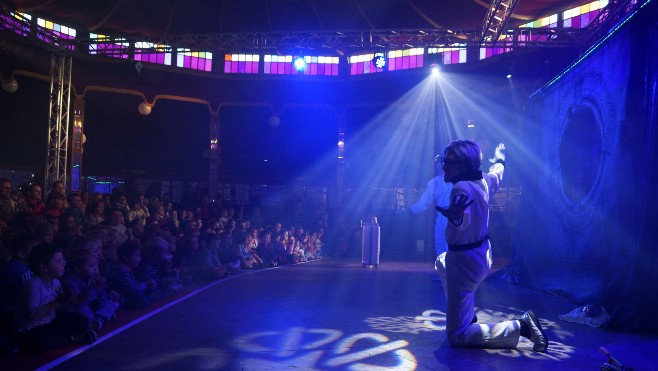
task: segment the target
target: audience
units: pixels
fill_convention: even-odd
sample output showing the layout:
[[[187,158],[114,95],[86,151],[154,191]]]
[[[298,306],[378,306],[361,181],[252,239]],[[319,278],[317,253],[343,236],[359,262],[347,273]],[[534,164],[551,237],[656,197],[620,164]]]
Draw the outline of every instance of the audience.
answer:
[[[61,310],[67,310],[72,319],[84,323],[84,327],[99,331],[104,324],[111,321],[115,318],[115,312],[119,306],[119,294],[115,291],[107,292],[100,277],[98,255],[93,251],[93,247],[87,248],[83,244],[77,249],[72,251],[67,271],[61,281],[65,295],[78,299],[64,306]],[[94,244],[93,240],[86,240],[90,244]]]
[[[64,274],[66,261],[61,250],[56,245],[42,244],[34,247],[29,256],[29,268],[33,271],[33,276],[21,289],[15,304],[13,325],[14,334],[22,350],[40,352],[60,348],[74,343],[83,344],[93,343],[97,337],[96,333],[82,324],[56,312],[60,307],[66,305],[76,305],[81,298],[68,296],[64,293],[59,279]]]
[[[172,202],[168,195],[146,197],[142,194],[128,195],[116,188],[111,195],[83,192],[66,194],[62,182],[54,182],[44,204],[41,186],[36,183],[24,188],[25,195],[12,196],[11,182],[0,178],[0,250],[4,253],[0,265],[0,352],[13,353],[16,349],[39,352],[75,344],[86,344],[96,341],[97,332],[124,311],[147,308],[155,302],[178,294],[186,287],[196,288],[207,282],[220,279],[243,270],[268,268],[322,258],[323,228],[315,228],[316,222],[310,219],[307,226],[299,219],[282,216],[280,220],[269,220],[260,207],[250,207],[246,214],[244,206],[212,201],[206,197],[200,197],[196,203],[189,200],[180,204]],[[295,219],[295,225],[289,225],[284,222]],[[4,346],[14,342],[19,348]]]

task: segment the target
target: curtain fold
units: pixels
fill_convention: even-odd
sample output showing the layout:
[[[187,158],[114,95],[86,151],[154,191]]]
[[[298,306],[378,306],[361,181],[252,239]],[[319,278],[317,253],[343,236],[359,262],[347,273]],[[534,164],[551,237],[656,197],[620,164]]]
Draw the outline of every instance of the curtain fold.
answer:
[[[657,139],[658,33],[656,23],[655,1],[641,11],[622,28],[554,82],[531,97],[526,108],[526,124],[522,138],[527,147],[523,199],[521,204],[512,265],[519,273],[519,285],[564,295],[577,305],[600,303],[613,316],[607,327],[612,330],[633,331],[656,331],[658,319],[652,312],[658,302],[658,192],[652,188],[658,181],[658,153],[655,149]]]

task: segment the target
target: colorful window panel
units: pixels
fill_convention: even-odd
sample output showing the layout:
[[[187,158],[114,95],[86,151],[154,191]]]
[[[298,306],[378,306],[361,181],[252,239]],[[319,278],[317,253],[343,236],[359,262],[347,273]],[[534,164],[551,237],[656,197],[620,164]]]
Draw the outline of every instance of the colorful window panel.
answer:
[[[224,61],[224,73],[243,74],[257,74],[259,69],[260,55],[244,54],[226,54]]]
[[[194,52],[187,49],[179,49],[177,56],[177,67],[178,67],[203,71],[210,72],[212,71],[212,53],[208,52]]]
[[[339,57],[315,56],[303,56],[306,63],[306,66],[303,71],[298,72],[307,75],[315,75],[334,76],[338,76]]]
[[[584,28],[588,26],[591,21],[597,17],[601,10],[608,5],[608,0],[599,0],[567,10],[563,12],[563,27],[580,28]]]
[[[293,65],[293,56],[289,55],[285,56],[277,55],[264,55],[264,74],[299,74],[300,72],[295,69]]]
[[[428,48],[428,54],[441,54],[442,62],[445,65],[452,64],[467,63],[467,49],[464,47],[443,47],[441,48]]]
[[[481,60],[509,52],[513,50],[513,48],[497,47],[488,47],[486,48],[480,48],[480,52],[479,59]]]
[[[523,28],[553,28],[557,27],[558,19],[558,14],[552,14],[554,15],[547,16],[537,20],[524,24],[519,27]]]
[[[60,41],[61,39],[66,40],[73,40],[76,36],[76,30],[66,26],[60,25],[44,19],[38,17],[37,22],[38,26],[44,29],[44,33],[38,35],[38,38],[45,42],[72,50],[74,50],[74,45],[67,44],[64,42]]]
[[[383,72],[385,70],[382,68],[377,68],[372,61],[374,57],[374,53],[369,54],[357,55],[349,57],[350,69],[350,75],[359,75],[366,74]]]
[[[28,36],[30,28],[31,15],[23,13],[15,12],[10,12],[9,15],[4,14],[0,14],[0,29],[10,30],[21,36]]]
[[[98,43],[89,43],[89,54],[94,54],[103,55],[116,58],[124,59],[128,58],[129,43],[123,38],[117,38],[113,39],[112,37],[104,35],[91,33],[90,38]]]
[[[148,42],[136,42],[135,47],[134,60],[144,62],[159,64],[171,66],[172,62],[172,53],[170,52],[171,48],[168,46],[160,44],[155,44]]]
[[[388,56],[388,71],[403,70],[415,68],[422,68],[424,63],[424,48],[412,48],[412,49],[389,51]]]

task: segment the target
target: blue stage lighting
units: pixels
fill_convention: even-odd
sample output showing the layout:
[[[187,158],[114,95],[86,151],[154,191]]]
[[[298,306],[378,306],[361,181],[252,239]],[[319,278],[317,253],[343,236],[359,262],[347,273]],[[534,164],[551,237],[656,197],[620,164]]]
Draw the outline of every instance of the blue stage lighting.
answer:
[[[306,66],[306,62],[304,58],[302,57],[295,57],[293,61],[294,66],[298,71],[302,71],[304,70]]]
[[[385,67],[387,63],[387,59],[384,53],[375,53],[372,61],[375,67],[381,69],[385,68]]]
[[[437,77],[440,75],[440,69],[438,64],[432,64],[431,67],[431,72],[432,76]]]

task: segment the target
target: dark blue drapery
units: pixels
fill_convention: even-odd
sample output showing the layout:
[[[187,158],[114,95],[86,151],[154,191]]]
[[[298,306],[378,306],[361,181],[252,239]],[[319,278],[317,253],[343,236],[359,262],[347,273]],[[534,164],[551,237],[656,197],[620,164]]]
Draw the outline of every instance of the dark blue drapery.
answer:
[[[653,188],[658,184],[658,153],[656,149],[658,118],[658,31],[656,1],[653,1],[569,70],[531,97],[527,110],[524,138],[529,154],[525,160],[524,197],[521,205],[513,266],[519,270],[519,284],[529,287],[567,295],[576,304],[601,303],[612,317],[607,328],[615,330],[653,332],[658,331],[658,316],[653,315],[658,305],[658,189]]]

